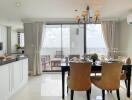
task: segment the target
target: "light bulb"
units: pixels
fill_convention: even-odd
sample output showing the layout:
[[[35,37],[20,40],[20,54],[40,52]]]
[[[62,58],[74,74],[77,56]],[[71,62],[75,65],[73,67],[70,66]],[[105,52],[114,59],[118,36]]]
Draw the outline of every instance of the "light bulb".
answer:
[[[98,10],[95,11],[95,15],[96,17],[100,16],[100,11]]]
[[[81,15],[84,17],[86,17],[88,14],[87,10],[83,11],[82,11]]]

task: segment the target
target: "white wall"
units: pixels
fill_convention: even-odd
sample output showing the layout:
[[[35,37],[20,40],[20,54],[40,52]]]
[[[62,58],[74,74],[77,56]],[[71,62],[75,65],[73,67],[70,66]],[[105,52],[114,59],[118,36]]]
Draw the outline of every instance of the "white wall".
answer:
[[[12,30],[11,33],[11,52],[14,53],[16,52],[16,46],[15,46],[18,42],[17,38],[17,34],[16,30]]]
[[[128,25],[126,20],[122,21],[121,21],[119,25],[120,29],[119,27],[120,33],[120,51],[121,55],[125,56],[129,56],[132,57],[132,25]]]
[[[3,44],[3,50],[0,51],[0,55],[3,55],[6,51],[7,53],[7,27],[3,25],[0,25],[0,42],[4,43]],[[11,30],[11,51],[12,53],[16,52],[16,47],[14,46],[18,43],[17,40],[17,34],[16,30]]]
[[[7,53],[7,30],[6,26],[0,25],[0,42],[4,43],[3,44],[3,50],[0,51],[0,55],[3,55],[6,51]]]

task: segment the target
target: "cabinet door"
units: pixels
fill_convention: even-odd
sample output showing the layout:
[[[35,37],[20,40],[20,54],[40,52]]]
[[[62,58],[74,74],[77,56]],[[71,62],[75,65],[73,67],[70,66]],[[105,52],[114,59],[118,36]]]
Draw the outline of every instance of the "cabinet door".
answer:
[[[9,91],[11,94],[13,87],[13,82],[14,84],[13,79],[14,81],[13,76],[13,72],[14,74],[13,69],[13,64],[11,62],[9,65],[8,63],[9,75]]]
[[[23,80],[23,61],[21,60],[19,61],[20,73],[20,81],[22,84]]]
[[[19,61],[15,62],[13,64],[13,71],[14,75],[13,73],[14,79],[14,89],[18,88],[19,84],[20,86],[21,80],[21,66],[22,66]]]
[[[9,94],[9,72],[8,65],[2,65],[4,66],[0,66],[0,81],[1,79],[0,84],[0,100],[6,100]]]
[[[28,59],[24,59],[23,62],[23,81],[25,84],[28,80]]]

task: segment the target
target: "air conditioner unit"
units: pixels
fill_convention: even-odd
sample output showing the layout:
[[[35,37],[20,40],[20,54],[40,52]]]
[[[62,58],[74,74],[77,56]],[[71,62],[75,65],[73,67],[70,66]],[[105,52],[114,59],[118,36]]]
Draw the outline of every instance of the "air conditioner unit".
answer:
[[[127,22],[128,24],[132,24],[132,14],[131,14],[127,16]]]

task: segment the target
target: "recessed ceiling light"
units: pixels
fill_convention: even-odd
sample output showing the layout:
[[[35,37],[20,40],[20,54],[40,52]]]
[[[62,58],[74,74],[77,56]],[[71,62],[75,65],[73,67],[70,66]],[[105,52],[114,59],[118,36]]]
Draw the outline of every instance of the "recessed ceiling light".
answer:
[[[15,6],[16,4],[16,7],[21,7],[21,2],[16,2]]]

